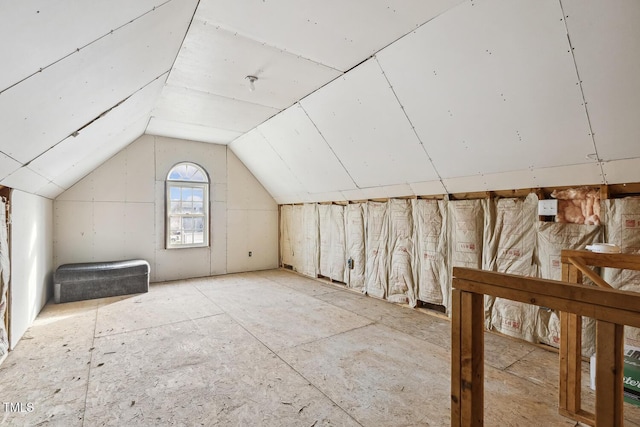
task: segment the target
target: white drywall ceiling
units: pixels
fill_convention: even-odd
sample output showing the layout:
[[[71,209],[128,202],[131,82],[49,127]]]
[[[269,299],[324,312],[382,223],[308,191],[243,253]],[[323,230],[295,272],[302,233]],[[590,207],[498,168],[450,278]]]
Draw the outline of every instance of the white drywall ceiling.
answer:
[[[609,160],[640,157],[640,77],[640,3],[635,0],[617,0],[613,2],[602,1],[586,4],[577,0],[563,0],[562,3],[584,94],[599,157],[604,160]]]
[[[91,145],[98,162],[91,167],[96,167],[143,133],[149,120],[150,113],[174,61],[196,7],[197,0],[154,2],[114,2],[98,1],[89,6],[70,0],[60,0],[53,2],[31,2],[13,6],[4,1],[0,15],[3,41],[15,39],[16,43],[4,43],[1,52],[9,70],[0,73],[0,118],[0,153],[23,166],[15,171],[13,162],[8,168],[0,168],[0,184],[53,198],[90,171],[87,167],[91,162],[80,159]],[[87,144],[75,145],[78,149],[70,147],[72,134]],[[121,107],[133,101],[133,106],[124,114],[117,114]],[[136,132],[124,132],[136,123]],[[84,164],[77,168],[79,160]]]
[[[4,65],[0,70],[0,90],[7,88],[81,49],[127,24],[132,20],[150,12],[156,7],[162,5],[167,0],[140,0],[133,2],[129,0],[94,0],[90,2],[61,0],[31,0],[18,2],[4,1],[0,3],[0,41],[0,56]]]
[[[320,91],[315,92],[300,103],[359,187],[367,187],[426,181],[438,178],[422,145],[407,119],[376,60],[372,59],[360,65],[343,77],[335,80]]]
[[[341,190],[356,189],[355,184],[328,144],[302,108],[297,104],[257,128],[274,150],[297,178],[308,193],[320,193]]]
[[[151,134],[229,145],[279,203],[334,200],[561,185],[638,182],[640,155],[640,82],[640,3],[633,0],[597,0],[586,6],[575,0],[457,0],[423,1],[356,0],[323,2],[283,0],[143,0],[135,2],[97,0],[89,6],[73,0],[0,3],[0,38],[11,41],[0,46],[0,121],[0,183],[52,198],[146,131]],[[257,75],[256,90],[250,93],[246,75]]]

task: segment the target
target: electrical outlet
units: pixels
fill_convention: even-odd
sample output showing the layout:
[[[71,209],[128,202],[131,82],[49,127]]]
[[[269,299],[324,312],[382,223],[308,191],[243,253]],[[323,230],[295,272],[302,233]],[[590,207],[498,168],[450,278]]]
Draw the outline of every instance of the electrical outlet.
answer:
[[[557,211],[558,199],[547,199],[545,200],[539,200],[538,209],[538,215],[543,216],[553,216],[557,215]]]

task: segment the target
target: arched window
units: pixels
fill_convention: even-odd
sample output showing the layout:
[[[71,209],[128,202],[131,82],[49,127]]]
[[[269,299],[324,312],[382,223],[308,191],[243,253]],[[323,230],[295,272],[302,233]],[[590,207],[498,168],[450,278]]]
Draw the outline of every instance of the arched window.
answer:
[[[205,170],[194,163],[184,162],[176,165],[168,172],[166,183],[166,248],[205,247],[209,245],[209,179]]]

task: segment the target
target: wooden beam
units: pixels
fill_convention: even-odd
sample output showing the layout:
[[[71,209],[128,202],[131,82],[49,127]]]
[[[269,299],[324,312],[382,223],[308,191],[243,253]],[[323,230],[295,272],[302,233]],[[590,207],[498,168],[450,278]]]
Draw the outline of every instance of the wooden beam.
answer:
[[[483,295],[455,290],[452,293],[452,364],[451,387],[451,425],[458,427],[482,426],[484,417],[484,320],[484,299]]]
[[[461,340],[462,334],[462,309],[461,300],[462,292],[456,289],[452,289],[451,305],[451,337],[452,341],[451,358],[451,427],[461,427],[462,420],[461,415],[462,392],[461,385],[461,352],[462,344]]]
[[[577,420],[577,415],[583,412],[581,408],[581,386],[582,346],[581,340],[582,328],[582,317],[575,314],[564,311],[560,312],[561,327],[560,332],[559,399],[559,412],[564,415]],[[562,281],[570,283],[582,283],[582,276],[581,272],[575,265],[562,263]]]
[[[564,263],[570,263],[570,258],[580,258],[586,265],[600,267],[608,267],[633,270],[640,270],[640,255],[636,254],[608,253],[597,253],[585,250],[561,250],[561,261]]]
[[[613,287],[600,276],[592,270],[583,262],[581,258],[568,257],[568,261],[574,266],[582,273],[594,282],[598,287],[612,289]],[[577,282],[569,281],[572,283],[581,283]]]
[[[500,284],[490,284],[462,279],[453,278],[453,287],[464,291],[490,295],[511,300],[550,308],[561,311],[574,312],[579,315],[593,318],[597,320],[607,320],[619,324],[623,324],[640,328],[640,305],[630,309],[618,308],[609,305],[610,301],[606,295],[601,296],[604,304],[582,301],[579,294],[574,294],[575,297],[563,297],[538,293],[529,286],[525,290],[507,288]],[[585,295],[590,299],[596,297],[601,292],[613,292],[610,290],[593,287],[588,287],[583,285],[585,289]],[[557,287],[558,282],[551,281],[552,286]],[[632,298],[637,295],[627,295]],[[588,291],[596,291],[594,293]]]
[[[624,329],[623,325],[602,321],[596,321],[596,395],[595,414],[597,427],[623,427],[623,368],[624,358],[623,354],[624,334]]]
[[[604,308],[618,309],[633,312],[640,312],[640,294],[612,289],[605,289],[579,284],[574,284],[558,281],[521,276],[457,267],[453,267],[453,276],[457,279],[464,279],[464,283],[460,289],[476,293],[477,286],[471,282],[478,282],[493,288],[497,285],[500,289],[497,295],[487,292],[487,294],[510,299],[508,295],[514,296],[516,301],[574,312],[581,315],[595,318],[591,310],[587,310],[583,308],[592,305]],[[569,309],[539,303],[532,300],[531,294],[537,294],[535,300],[546,296],[578,304],[586,314]],[[615,322],[625,324],[625,322]]]

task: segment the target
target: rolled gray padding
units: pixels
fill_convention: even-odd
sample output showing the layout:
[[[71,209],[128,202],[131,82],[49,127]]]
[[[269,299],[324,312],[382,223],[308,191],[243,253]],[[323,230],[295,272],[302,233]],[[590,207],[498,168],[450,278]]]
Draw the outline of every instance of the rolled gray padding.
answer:
[[[150,265],[146,260],[127,260],[107,262],[70,264],[61,265],[54,274],[54,303],[60,303],[131,294],[148,292]]]

